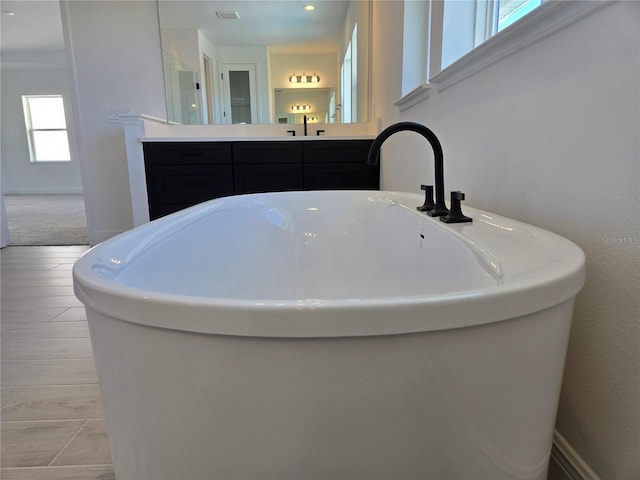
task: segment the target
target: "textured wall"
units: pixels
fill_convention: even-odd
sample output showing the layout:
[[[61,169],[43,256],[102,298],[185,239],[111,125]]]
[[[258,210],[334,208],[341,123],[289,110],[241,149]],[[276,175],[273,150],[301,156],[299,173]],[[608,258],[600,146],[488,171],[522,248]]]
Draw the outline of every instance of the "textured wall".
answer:
[[[582,247],[587,257],[587,284],[578,297],[571,336],[556,427],[602,479],[630,480],[640,478],[640,347],[640,217],[639,88],[640,4],[636,2],[616,2],[441,92],[434,91],[429,99],[400,114],[391,102],[400,96],[402,10],[396,2],[374,2],[374,96],[376,115],[385,126],[399,120],[415,120],[429,125],[439,136],[445,152],[445,177],[448,190],[460,189],[468,193],[466,203],[546,228],[569,238]],[[382,164],[383,186],[387,189],[419,192],[419,185],[432,178],[431,155],[423,140],[408,135],[387,143]]]

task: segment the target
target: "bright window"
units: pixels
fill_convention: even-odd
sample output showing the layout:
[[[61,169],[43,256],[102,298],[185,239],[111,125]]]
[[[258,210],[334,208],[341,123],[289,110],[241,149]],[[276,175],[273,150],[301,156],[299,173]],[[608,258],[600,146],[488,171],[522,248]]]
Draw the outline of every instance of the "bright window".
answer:
[[[341,102],[342,110],[342,122],[347,123],[351,122],[351,78],[351,43],[349,43],[341,67],[341,92],[342,98]]]
[[[63,100],[61,95],[27,95],[22,97],[31,161],[36,162],[54,162],[71,160]]]
[[[610,4],[610,2],[525,0],[404,0],[402,96],[395,104],[401,112],[429,98],[435,84],[440,92],[503,59],[559,31],[581,18]]]
[[[441,69],[446,67],[491,37],[509,26],[542,4],[544,0],[445,0],[443,16],[442,59]]]
[[[350,41],[345,52],[341,67],[341,94],[342,122],[345,123],[357,122],[357,97],[354,92],[357,92],[357,24],[355,24]]]
[[[507,27],[524,16],[525,15],[542,4],[544,0],[499,0],[498,18],[497,19],[496,32],[500,31]]]
[[[357,73],[358,71],[358,44],[357,40],[358,34],[358,26],[356,22],[352,33],[351,46],[352,51],[351,54],[351,101],[352,121],[357,123],[358,119],[357,91],[358,77]]]

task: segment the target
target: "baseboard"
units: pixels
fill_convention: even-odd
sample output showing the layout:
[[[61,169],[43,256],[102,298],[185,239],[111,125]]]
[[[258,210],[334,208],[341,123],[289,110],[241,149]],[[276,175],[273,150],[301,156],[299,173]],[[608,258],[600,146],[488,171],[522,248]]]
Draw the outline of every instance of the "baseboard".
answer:
[[[561,468],[570,480],[600,480],[600,479],[560,433],[555,429],[551,456],[555,461],[557,465]]]

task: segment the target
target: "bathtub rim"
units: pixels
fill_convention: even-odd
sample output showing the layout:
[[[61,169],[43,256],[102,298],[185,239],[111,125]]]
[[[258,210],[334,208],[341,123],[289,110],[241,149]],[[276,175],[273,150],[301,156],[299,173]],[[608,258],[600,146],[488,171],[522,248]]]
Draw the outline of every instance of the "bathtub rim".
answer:
[[[501,219],[550,235],[563,245],[570,257],[559,267],[505,284],[434,296],[417,295],[358,299],[254,300],[203,297],[161,293],[121,286],[97,277],[84,259],[90,258],[101,246],[127,234],[126,232],[85,252],[73,267],[74,290],[76,295],[85,306],[113,318],[140,324],[190,332],[246,336],[281,337],[330,337],[401,334],[459,328],[495,322],[518,317],[555,306],[575,296],[585,283],[585,260],[583,251],[572,242],[552,232],[505,217],[466,206],[465,213],[478,222],[487,222],[484,218]],[[363,194],[408,196],[412,201],[419,196],[402,192],[370,191]],[[458,237],[462,226],[444,226]],[[344,321],[341,314],[349,314],[349,319]],[[152,228],[150,223],[138,228]]]

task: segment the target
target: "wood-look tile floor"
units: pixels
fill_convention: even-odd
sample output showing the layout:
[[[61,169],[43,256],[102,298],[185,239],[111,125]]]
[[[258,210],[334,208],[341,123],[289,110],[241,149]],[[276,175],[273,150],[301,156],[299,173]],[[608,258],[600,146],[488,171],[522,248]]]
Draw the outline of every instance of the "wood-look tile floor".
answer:
[[[1,452],[0,477],[4,480],[114,480],[114,475],[87,323],[84,309],[73,293],[71,270],[73,263],[89,247],[83,246],[59,247],[16,247],[1,249],[1,322],[0,326],[1,348],[0,352],[1,370]]]
[[[0,326],[1,348],[0,352],[1,450],[0,477],[4,480],[115,480],[87,323],[84,309],[73,293],[71,270],[73,263],[88,247],[8,247],[1,250],[1,307]],[[552,461],[548,479],[558,480],[570,478]]]

